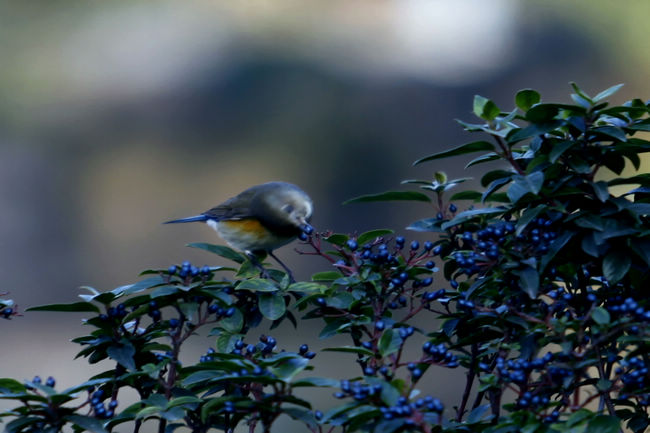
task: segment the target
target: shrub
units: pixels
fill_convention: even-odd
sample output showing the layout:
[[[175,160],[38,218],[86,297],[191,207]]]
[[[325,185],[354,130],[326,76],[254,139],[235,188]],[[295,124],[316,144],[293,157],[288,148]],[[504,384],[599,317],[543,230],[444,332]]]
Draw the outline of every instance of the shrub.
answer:
[[[222,245],[191,244],[232,261],[236,267],[196,267],[189,263],[143,272],[143,280],[106,292],[89,289],[80,303],[39,306],[31,310],[87,313],[88,335],[75,339],[90,364],[102,361],[111,368],[68,390],[56,389],[54,379],[26,381],[0,379],[0,396],[19,405],[4,414],[7,432],[57,432],[67,425],[75,431],[139,431],[143,423],[157,423],[159,433],[186,427],[194,432],[231,431],[241,424],[267,432],[282,413],[301,421],[312,432],[346,431],[397,432],[618,432],[623,424],[637,433],[649,426],[650,386],[649,302],[650,252],[650,174],[625,175],[627,166],[640,170],[640,154],[650,151],[650,143],[637,135],[650,130],[649,105],[637,99],[616,107],[604,102],[621,86],[614,86],[591,98],[574,85],[573,104],[542,103],[537,91],[518,91],[513,112],[502,112],[492,101],[477,95],[473,108],[481,123],[460,123],[468,131],[488,138],[418,159],[418,163],[480,152],[466,167],[497,162],[497,168],[482,175],[480,190],[466,190],[447,196],[468,179],[449,180],[441,171],[433,179],[404,181],[421,189],[362,196],[350,201],[409,200],[433,204],[433,217],[414,222],[409,229],[427,233],[427,242],[409,241],[387,229],[350,235],[322,232],[303,236],[302,252],[326,259],[329,268],[305,281],[291,283],[286,274],[272,268],[264,279],[245,256]],[[343,353],[341,360],[356,360],[354,377],[325,378],[312,375],[315,354],[306,343],[291,351],[269,334],[252,340],[250,331],[264,323],[273,328],[287,319],[297,327],[307,320],[321,323],[320,339],[343,334],[350,344],[325,349]],[[445,374],[446,369],[463,369],[465,376],[460,401],[451,405],[443,388],[422,389],[422,377]],[[178,360],[183,346],[205,327],[214,343],[196,363],[184,365]],[[302,386],[330,389],[333,408],[323,412],[296,394]],[[117,399],[127,388],[138,393],[139,401],[121,409]]]

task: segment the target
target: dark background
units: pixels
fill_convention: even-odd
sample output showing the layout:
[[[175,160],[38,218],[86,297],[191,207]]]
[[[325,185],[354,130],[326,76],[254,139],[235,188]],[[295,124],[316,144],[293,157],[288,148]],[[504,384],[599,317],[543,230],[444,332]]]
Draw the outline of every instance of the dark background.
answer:
[[[161,221],[200,213],[249,186],[271,180],[286,180],[302,186],[315,200],[315,227],[349,233],[381,227],[403,228],[416,219],[431,216],[434,210],[423,204],[340,205],[345,200],[357,195],[399,188],[402,178],[429,178],[441,168],[452,177],[476,176],[463,170],[466,159],[410,167],[416,158],[478,138],[464,133],[454,119],[472,120],[472,98],[476,93],[491,98],[504,110],[512,109],[515,91],[529,86],[541,92],[545,101],[567,101],[572,80],[592,95],[616,83],[627,83],[614,102],[648,96],[650,64],[646,33],[650,2],[471,0],[336,1],[318,2],[279,0],[271,2],[1,2],[0,11],[0,287],[23,308],[46,303],[75,301],[83,284],[105,291],[136,280],[139,270],[190,260],[198,265],[216,263],[212,255],[183,246],[191,241],[221,242],[206,225],[162,226]],[[102,367],[71,360],[78,348],[68,340],[83,333],[79,315],[33,313],[1,324],[0,377],[56,376],[62,387],[71,386]],[[294,253],[295,244],[278,251],[301,279],[327,267],[327,262]],[[284,328],[274,334],[282,346],[292,350],[311,333]],[[323,353],[319,374],[326,375],[345,360]],[[437,381],[430,391],[441,398],[454,393],[454,387]],[[191,361],[211,343],[203,339],[188,355]]]

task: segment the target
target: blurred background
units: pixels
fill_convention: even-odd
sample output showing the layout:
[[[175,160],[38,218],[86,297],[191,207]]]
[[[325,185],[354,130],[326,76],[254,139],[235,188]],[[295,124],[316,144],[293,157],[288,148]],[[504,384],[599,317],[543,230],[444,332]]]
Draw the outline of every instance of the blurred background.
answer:
[[[442,168],[452,177],[464,177],[466,159],[411,167],[414,159],[477,138],[464,133],[454,119],[472,120],[472,98],[476,93],[491,98],[505,111],[513,108],[515,91],[528,86],[541,92],[545,101],[569,101],[570,80],[592,94],[618,83],[627,84],[613,101],[649,97],[650,57],[646,41],[650,1],[562,0],[367,0],[312,2],[293,0],[234,2],[182,2],[160,1],[102,2],[98,1],[0,2],[0,288],[23,309],[39,304],[75,301],[83,284],[106,290],[137,280],[139,271],[189,260],[198,265],[215,264],[215,256],[183,246],[191,241],[220,242],[206,225],[163,226],[160,222],[202,212],[251,185],[275,179],[297,183],[314,198],[316,229],[352,232],[384,227],[403,228],[416,219],[432,216],[433,209],[423,204],[362,204],[342,206],[341,202],[357,195],[402,188],[398,183],[404,178],[428,178]],[[80,316],[34,312],[1,324],[0,377],[27,378],[54,375],[63,388],[77,383],[103,367],[72,360],[78,349],[69,339],[84,334]],[[278,251],[301,279],[328,266],[324,261],[294,253],[295,244]],[[310,332],[285,329],[274,334],[282,346],[292,351]],[[426,391],[443,398],[450,388],[439,382]],[[194,362],[211,342],[203,339],[189,356]],[[327,361],[343,355],[322,354],[320,375],[328,375]]]

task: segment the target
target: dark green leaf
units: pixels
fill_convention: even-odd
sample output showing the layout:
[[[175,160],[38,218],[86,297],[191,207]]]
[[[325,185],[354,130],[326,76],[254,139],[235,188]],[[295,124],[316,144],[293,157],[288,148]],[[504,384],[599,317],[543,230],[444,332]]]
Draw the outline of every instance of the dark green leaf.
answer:
[[[529,110],[532,106],[540,102],[541,98],[540,94],[536,91],[531,89],[523,89],[516,93],[515,99],[515,103],[518,108],[525,112]]]
[[[305,358],[301,357],[294,357],[285,359],[273,367],[268,369],[280,379],[286,382],[290,382],[293,377],[305,368],[308,364],[309,360]]]
[[[614,284],[621,280],[627,273],[631,265],[631,259],[624,251],[616,250],[607,254],[603,260],[602,267],[603,274],[610,284]]]
[[[481,151],[494,151],[495,149],[494,145],[488,142],[484,141],[476,141],[459,146],[445,151],[430,155],[426,157],[417,160],[412,164],[414,165],[433,160],[445,158],[470,153]]]
[[[442,231],[440,227],[441,220],[434,218],[429,218],[422,220],[416,221],[407,226],[407,230],[410,230],[420,232],[438,232]]]
[[[539,286],[539,275],[536,269],[528,267],[514,273],[519,276],[521,289],[532,299],[534,299],[537,297]]]
[[[462,191],[452,195],[449,200],[455,201],[460,200],[464,200],[479,201],[481,198],[482,194],[476,191]]]
[[[165,282],[165,280],[161,275],[156,276],[144,279],[132,284],[119,287],[111,291],[111,293],[117,296],[122,295],[126,295],[138,293],[150,288],[161,284]]]
[[[82,428],[86,431],[94,433],[108,433],[108,431],[103,427],[103,423],[99,420],[95,418],[86,416],[76,415],[69,415],[65,417],[68,421]]]
[[[312,275],[312,281],[319,281],[328,282],[333,281],[343,276],[340,272],[336,271],[326,271],[322,272],[319,272]]]
[[[322,351],[327,351],[347,353],[355,353],[360,355],[369,356],[373,356],[374,352],[370,350],[361,347],[347,346],[342,347],[338,347],[326,348]]]
[[[394,233],[393,230],[385,229],[378,229],[363,233],[358,236],[357,241],[359,245],[363,245],[376,239]]]
[[[286,310],[285,302],[283,297],[279,295],[274,293],[270,294],[266,293],[260,293],[258,297],[258,304],[260,311],[264,317],[270,320],[276,320],[282,317]]]
[[[193,248],[202,249],[218,255],[222,257],[240,264],[242,264],[246,261],[246,257],[242,254],[229,247],[220,245],[216,245],[205,243],[191,243],[186,246]]]
[[[237,290],[247,290],[255,292],[274,292],[280,290],[272,281],[265,279],[255,278],[242,281],[234,288]]]
[[[509,188],[507,194],[511,201],[515,203],[527,193],[538,194],[544,182],[544,172],[538,171],[525,176],[517,175],[513,176],[514,181]]]
[[[386,330],[381,337],[378,344],[378,350],[382,357],[386,357],[396,352],[399,348],[402,343],[402,340],[398,333],[391,328]]]
[[[372,202],[397,201],[413,201],[430,202],[431,200],[429,196],[423,193],[415,191],[390,191],[381,193],[365,195],[350,199],[342,203],[345,205],[353,203]]]
[[[243,324],[244,320],[243,315],[239,309],[235,308],[234,314],[230,317],[223,318],[219,322],[219,326],[229,332],[234,333],[241,331]]]
[[[595,193],[599,200],[604,203],[609,197],[609,191],[608,187],[607,182],[603,181],[597,181],[592,184]]]
[[[594,321],[595,322],[600,325],[605,325],[609,323],[610,321],[610,315],[608,311],[604,308],[602,307],[597,307],[592,310],[591,315],[591,316]]]
[[[553,146],[549,154],[549,160],[551,163],[555,163],[563,153],[578,143],[572,140],[568,140],[566,141],[561,141],[553,145]]]
[[[293,387],[335,387],[339,386],[340,382],[339,380],[332,379],[328,378],[316,377],[309,377],[305,378],[302,378],[295,381],[292,384]]]
[[[43,311],[66,312],[88,312],[99,313],[100,309],[95,305],[91,303],[87,302],[76,302],[78,303],[64,304],[54,304],[31,307],[26,309],[26,311]]]
[[[543,271],[550,262],[554,257],[566,244],[574,235],[575,233],[571,231],[566,231],[562,233],[556,239],[551,242],[548,252],[542,257],[540,264],[540,271]]]
[[[592,131],[600,135],[603,135],[616,141],[625,142],[627,141],[627,137],[623,130],[617,127],[611,126],[605,126],[601,127],[595,128]]]
[[[468,163],[467,163],[465,167],[466,169],[472,166],[487,162],[493,161],[501,159],[501,157],[497,154],[493,152],[490,152],[490,153],[482,155],[474,159]]]
[[[521,234],[528,224],[536,218],[543,211],[547,209],[547,205],[539,205],[533,208],[528,208],[523,212],[521,216],[518,220],[516,224],[516,233],[517,235]]]
[[[586,431],[590,433],[618,433],[620,429],[621,420],[615,416],[603,415],[597,415],[588,422],[588,426]]]
[[[127,343],[110,346],[107,350],[107,353],[109,357],[117,362],[128,370],[131,371],[136,370],[134,358],[135,352],[135,348],[131,344],[127,342]]]
[[[458,214],[451,220],[442,224],[442,228],[445,229],[481,216],[486,216],[505,213],[505,208],[499,207],[493,208],[487,208],[475,209],[462,212]]]

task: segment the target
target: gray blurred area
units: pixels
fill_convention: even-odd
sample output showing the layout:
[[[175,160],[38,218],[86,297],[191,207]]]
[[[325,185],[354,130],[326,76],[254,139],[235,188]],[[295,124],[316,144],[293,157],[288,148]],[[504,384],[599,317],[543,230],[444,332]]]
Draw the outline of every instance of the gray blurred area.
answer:
[[[221,242],[206,225],[163,226],[162,221],[202,212],[251,185],[275,179],[297,183],[313,197],[316,208],[313,223],[320,231],[357,232],[392,226],[408,237],[426,238],[401,230],[414,220],[431,216],[433,209],[423,204],[374,204],[341,206],[343,200],[362,194],[405,188],[398,184],[404,178],[429,178],[441,168],[452,177],[474,176],[463,169],[466,159],[411,167],[413,160],[447,147],[482,138],[465,134],[453,119],[472,120],[472,98],[476,93],[493,99],[503,109],[512,109],[514,93],[525,86],[537,89],[545,100],[567,101],[572,80],[592,94],[618,83],[627,83],[615,100],[648,96],[650,68],[646,33],[650,2],[530,0],[384,0],[308,2],[293,0],[230,2],[95,2],[0,2],[0,287],[21,309],[40,304],[75,301],[83,284],[105,291],[136,280],[139,271],[189,260],[198,265],[218,263],[212,255],[183,246],[190,242]],[[78,347],[68,341],[88,331],[81,324],[82,315],[31,312],[1,324],[0,377],[56,376],[61,387],[70,386],[110,365],[88,366],[83,360],[72,361]],[[301,279],[328,266],[324,260],[294,252],[296,243],[278,251]],[[311,328],[295,331],[285,326],[274,333],[281,346],[293,351],[303,341],[323,346],[334,342],[316,342]],[[316,357],[317,374],[334,375],[343,355],[325,353]],[[437,379],[426,391],[445,399],[458,387]],[[205,338],[189,351],[188,360],[195,360],[211,342]]]

